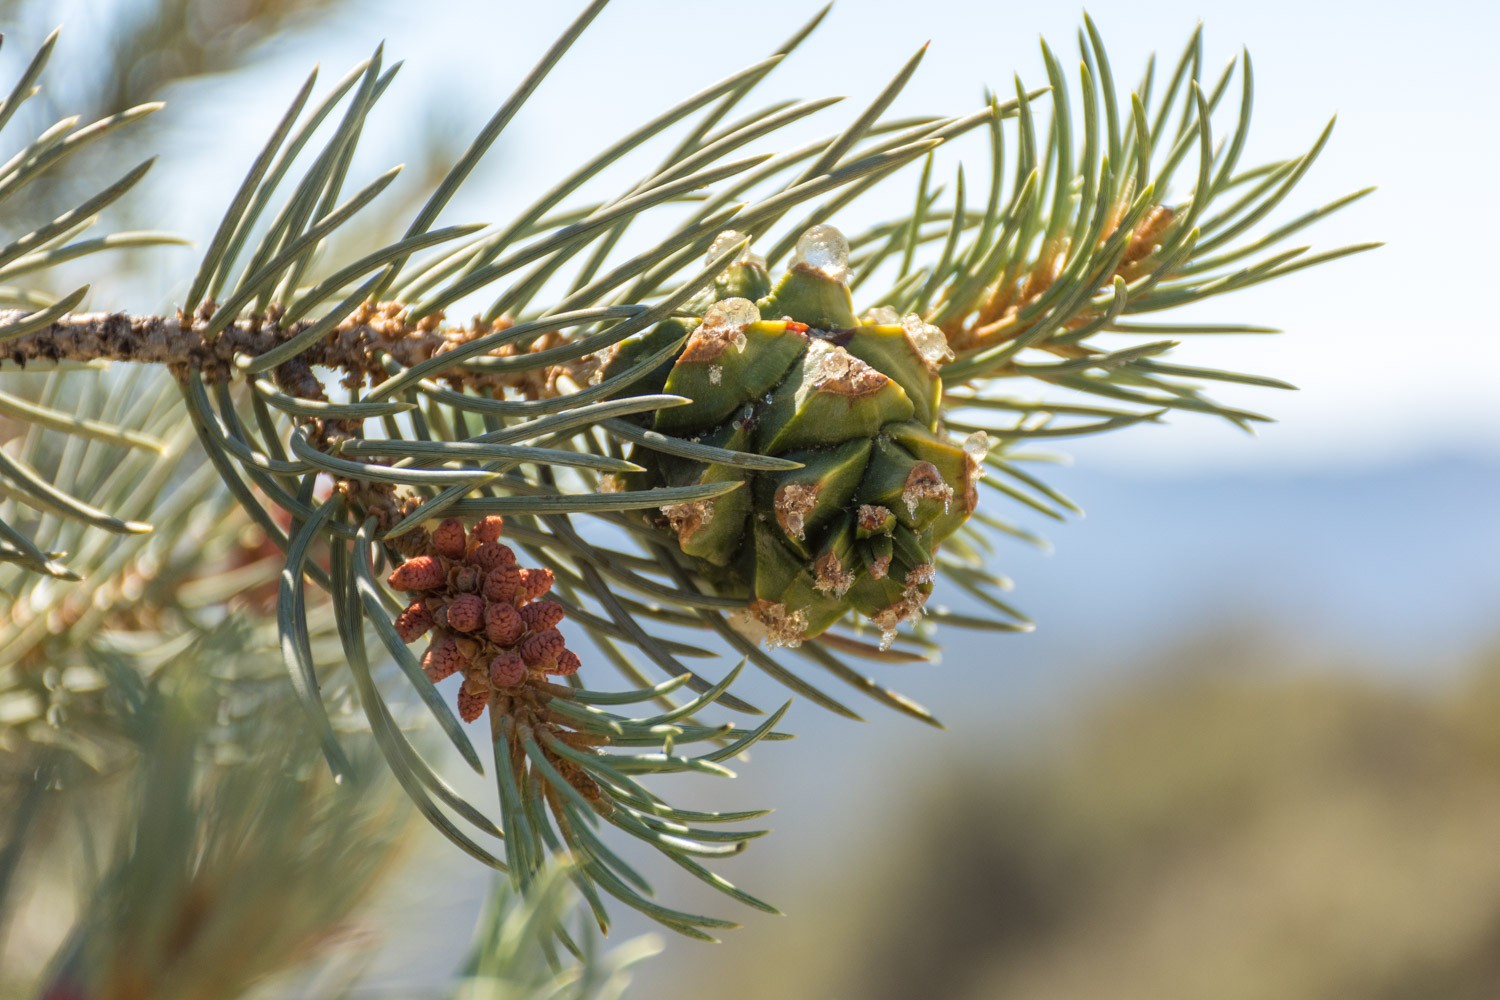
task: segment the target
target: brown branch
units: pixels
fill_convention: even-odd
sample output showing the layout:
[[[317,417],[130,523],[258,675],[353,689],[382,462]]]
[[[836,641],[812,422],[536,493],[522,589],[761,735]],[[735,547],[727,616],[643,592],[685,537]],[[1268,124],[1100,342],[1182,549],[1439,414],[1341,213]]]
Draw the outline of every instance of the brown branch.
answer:
[[[281,329],[275,322],[281,312],[273,307],[268,315],[245,317],[211,338],[206,335],[208,314],[165,316],[132,316],[122,313],[84,313],[67,315],[43,329],[0,345],[0,357],[24,366],[31,361],[116,361],[166,365],[180,377],[185,371],[195,371],[211,382],[233,376],[235,355],[258,356],[310,327],[312,322],[298,322]],[[438,316],[411,323],[401,305],[389,303],[364,305],[300,357],[305,364],[341,370],[349,381],[377,383],[388,377],[379,359],[383,352],[408,367],[474,339],[507,328],[509,321],[465,327],[443,327]],[[516,377],[481,373],[456,364],[441,375],[450,385],[499,390],[513,383]],[[18,322],[28,314],[22,310],[0,311],[0,325]],[[501,356],[514,352],[513,348],[494,352]]]
[[[258,356],[310,328],[310,321],[278,326],[282,310],[274,305],[267,314],[247,316],[210,337],[207,332],[212,310],[208,306],[195,315],[133,316],[123,313],[84,313],[67,315],[44,328],[0,345],[0,357],[24,367],[28,362],[103,361],[166,365],[180,381],[192,371],[210,382],[230,379],[236,371],[236,355]],[[444,327],[440,315],[412,322],[403,306],[395,303],[365,303],[320,341],[273,370],[275,381],[283,391],[305,399],[326,400],[323,384],[313,371],[314,365],[342,372],[346,387],[380,383],[389,377],[381,361],[385,355],[408,367],[511,325],[509,320],[459,327]],[[510,388],[531,396],[551,390],[550,368],[509,374],[480,372],[457,363],[437,376],[455,388],[469,388],[498,397]],[[399,496],[392,484],[336,478],[335,488],[366,514],[375,516],[382,531],[408,515],[421,500]],[[313,444],[327,451],[339,439],[359,436],[362,421],[310,417],[301,419]],[[510,344],[491,352],[492,357],[555,346],[557,333],[548,333],[528,345]],[[396,542],[396,548],[409,556],[425,546],[425,532],[412,532]],[[26,311],[0,311],[0,326],[25,319]]]

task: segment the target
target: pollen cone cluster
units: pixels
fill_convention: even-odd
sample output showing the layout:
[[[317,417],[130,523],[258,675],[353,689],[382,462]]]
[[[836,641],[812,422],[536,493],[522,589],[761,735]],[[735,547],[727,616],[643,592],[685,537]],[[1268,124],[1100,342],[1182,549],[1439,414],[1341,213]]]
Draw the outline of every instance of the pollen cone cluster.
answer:
[[[742,596],[771,644],[795,645],[853,612],[871,620],[890,638],[899,624],[919,615],[933,586],[935,548],[968,519],[976,506],[978,470],[987,447],[981,436],[954,441],[941,429],[942,363],[952,356],[941,331],[917,318],[881,309],[856,319],[847,282],[847,245],[837,230],[821,225],[803,235],[788,273],[772,288],[764,263],[748,254],[728,267],[717,283],[718,297],[700,321],[674,319],[622,345],[603,367],[604,378],[688,335],[679,356],[652,375],[648,388],[686,397],[691,403],[656,411],[649,428],[662,434],[735,453],[728,462],[699,461],[640,446],[629,456],[648,471],[621,477],[628,488],[736,482],[741,487],[712,499],[668,506],[649,515],[653,524],[672,535],[694,569],[724,593]]]
[[[500,699],[516,697],[531,681],[545,681],[545,675],[571,675],[579,669],[580,660],[567,646],[558,626],[565,616],[561,604],[540,599],[552,588],[551,570],[519,568],[514,551],[499,541],[503,528],[502,518],[490,515],[468,530],[455,518],[444,519],[431,533],[430,551],[408,559],[392,572],[387,583],[394,589],[412,594],[414,598],[395,620],[398,635],[409,644],[431,632],[431,642],[421,661],[424,672],[435,684],[458,672],[465,677],[457,698],[458,713],[466,721],[473,721]]]

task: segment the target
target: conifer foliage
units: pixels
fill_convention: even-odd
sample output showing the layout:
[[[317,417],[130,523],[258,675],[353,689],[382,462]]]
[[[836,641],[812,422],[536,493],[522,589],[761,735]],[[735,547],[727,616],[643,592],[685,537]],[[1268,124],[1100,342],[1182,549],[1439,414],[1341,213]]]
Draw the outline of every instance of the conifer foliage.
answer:
[[[85,232],[146,174],[148,161],[0,249],[0,556],[0,584],[13,611],[0,628],[0,682],[35,711],[5,714],[6,740],[19,746],[49,715],[85,745],[92,702],[36,680],[48,665],[78,656],[151,660],[151,644],[206,628],[228,594],[243,593],[256,627],[280,649],[289,686],[335,777],[352,774],[344,707],[354,706],[407,796],[452,842],[529,893],[556,855],[602,928],[611,896],[689,937],[710,938],[733,921],[665,906],[613,845],[633,837],[738,902],[773,909],[706,867],[756,837],[755,811],[709,812],[669,803],[654,778],[677,771],[717,774],[755,742],[782,739],[783,705],[767,713],[732,690],[745,667],[765,672],[797,696],[854,719],[860,696],[931,724],[929,711],[875,679],[882,666],[932,658],[950,630],[1025,631],[992,566],[995,535],[1031,538],[1007,514],[1018,504],[1061,519],[1074,505],[1030,470],[1033,442],[1101,433],[1187,410],[1248,427],[1266,417],[1214,401],[1203,385],[1224,381],[1287,389],[1277,379],[1192,367],[1174,359],[1183,338],[1269,331],[1236,323],[1165,322],[1158,315],[1365,249],[1286,246],[1303,229],[1366,192],[1268,222],[1317,159],[1332,128],[1283,161],[1244,164],[1254,79],[1248,54],[1211,73],[1196,32],[1175,64],[1152,65],[1131,92],[1116,81],[1099,30],[1085,18],[1074,73],[1044,45],[1045,80],[961,114],[894,120],[886,112],[925,57],[919,50],[873,99],[816,142],[778,149],[778,131],[835,104],[820,98],[745,109],[757,85],[816,28],[821,13],[772,54],[671,107],[601,150],[506,223],[451,224],[445,210],[520,109],[605,5],[594,0],[544,54],[389,244],[330,260],[328,242],[375,204],[397,173],[354,177],[354,153],[395,73],[382,48],[329,88],[313,73],[299,86],[207,243],[180,308],[154,316],[83,310],[87,287],[53,298],[42,281],[58,264],[119,247],[178,242],[163,234]],[[29,139],[0,170],[0,204],[155,109],[144,105],[81,127],[67,119]],[[460,796],[413,738],[406,708],[414,696],[462,760],[494,781],[495,806]],[[911,211],[862,231],[839,231],[846,205],[903,170],[917,178]],[[578,191],[648,144],[660,164],[603,201],[579,201]],[[0,106],[1,129],[44,80],[49,38]],[[944,146],[972,132],[989,146],[982,163],[950,164]],[[249,525],[260,540],[248,551],[228,535]],[[938,587],[970,610],[928,601]],[[480,747],[462,723],[484,718]],[[647,216],[660,236],[632,238]]]

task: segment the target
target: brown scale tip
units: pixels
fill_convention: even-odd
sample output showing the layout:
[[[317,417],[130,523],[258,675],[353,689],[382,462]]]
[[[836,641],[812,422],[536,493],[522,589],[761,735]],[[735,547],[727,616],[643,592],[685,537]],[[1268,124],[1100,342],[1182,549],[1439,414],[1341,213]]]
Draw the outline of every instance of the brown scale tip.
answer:
[[[818,390],[853,399],[876,395],[891,381],[888,377],[840,347],[829,347],[813,362],[815,383]]]
[[[773,507],[778,524],[790,536],[800,540],[805,536],[805,519],[814,511],[821,488],[819,483],[795,484],[782,485],[774,494]]]
[[[871,621],[885,632],[891,632],[903,622],[922,616],[927,596],[914,588],[906,590],[900,599],[870,617]]]
[[[443,519],[431,533],[433,547],[443,556],[455,560],[460,559],[464,556],[467,546],[467,536],[463,525],[456,517]]]
[[[402,563],[389,575],[388,584],[394,589],[400,591],[423,591],[437,589],[443,585],[446,575],[442,564],[435,556],[419,555]]]
[[[819,592],[838,598],[843,597],[856,581],[855,573],[844,568],[836,553],[830,551],[819,557],[814,564],[814,585]]]
[[[495,602],[488,605],[484,611],[485,634],[490,641],[503,646],[509,646],[519,642],[526,630],[526,626],[519,612],[511,604]]]
[[[914,588],[933,583],[936,578],[936,570],[934,565],[930,563],[923,563],[911,569],[907,574],[904,581],[904,585],[909,588]]]
[[[475,594],[463,594],[453,600],[447,607],[447,618],[449,627],[459,632],[470,633],[477,631],[483,623],[486,608],[483,599]]]
[[[717,361],[743,336],[742,328],[700,326],[688,339],[678,359],[678,363],[697,364],[709,364]]]
[[[679,544],[685,545],[713,520],[714,508],[712,500],[700,500],[667,505],[660,508],[661,513],[667,518],[670,526],[678,535]]]
[[[890,510],[884,506],[866,504],[860,506],[857,511],[858,527],[866,532],[877,532],[885,528],[892,515]]]
[[[764,629],[764,639],[769,647],[784,646],[795,649],[806,639],[807,617],[805,610],[792,610],[785,604],[758,598],[749,605],[748,610]]]
[[[489,515],[476,524],[472,530],[473,538],[480,543],[490,543],[495,542],[503,535],[503,518],[498,515]]]
[[[913,517],[919,502],[930,499],[942,502],[946,507],[953,499],[953,491],[943,478],[936,466],[928,462],[919,462],[912,467],[904,486],[901,496]]]

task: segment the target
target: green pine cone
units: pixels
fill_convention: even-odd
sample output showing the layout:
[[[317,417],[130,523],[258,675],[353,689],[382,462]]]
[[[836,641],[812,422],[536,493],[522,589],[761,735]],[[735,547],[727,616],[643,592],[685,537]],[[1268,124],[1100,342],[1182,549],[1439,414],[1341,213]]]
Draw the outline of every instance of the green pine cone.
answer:
[[[649,388],[685,397],[692,403],[656,411],[649,427],[663,435],[741,453],[785,459],[800,466],[769,470],[690,460],[635,445],[630,458],[648,471],[623,476],[620,485],[632,489],[738,481],[742,487],[717,498],[665,507],[649,515],[649,522],[672,535],[693,569],[726,595],[742,596],[772,645],[793,645],[822,632],[851,612],[872,620],[890,640],[899,624],[920,615],[933,586],[935,547],[967,521],[977,502],[976,480],[986,446],[981,434],[957,444],[941,430],[941,361],[949,355],[941,332],[910,316],[904,325],[892,314],[856,319],[845,277],[847,246],[832,227],[818,226],[804,234],[789,271],[772,288],[763,263],[749,254],[729,266],[716,284],[718,296],[700,321],[671,320],[622,345],[602,369],[604,378],[691,332],[675,361],[649,377]],[[761,292],[755,304],[744,295]]]

